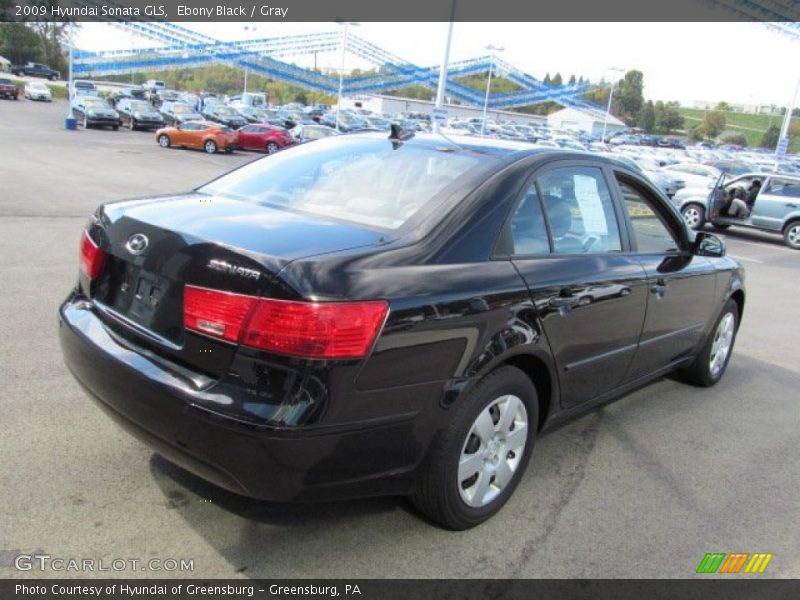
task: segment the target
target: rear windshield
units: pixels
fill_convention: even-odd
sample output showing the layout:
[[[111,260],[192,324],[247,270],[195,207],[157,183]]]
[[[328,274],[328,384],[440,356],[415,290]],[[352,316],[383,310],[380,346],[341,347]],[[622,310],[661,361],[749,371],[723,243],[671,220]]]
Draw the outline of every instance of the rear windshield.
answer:
[[[219,195],[311,213],[384,229],[396,229],[400,227],[447,186],[476,166],[488,157],[453,151],[453,146],[438,147],[411,143],[394,145],[388,140],[356,138],[347,139],[343,137],[323,140],[258,160],[197,190],[208,195]]]

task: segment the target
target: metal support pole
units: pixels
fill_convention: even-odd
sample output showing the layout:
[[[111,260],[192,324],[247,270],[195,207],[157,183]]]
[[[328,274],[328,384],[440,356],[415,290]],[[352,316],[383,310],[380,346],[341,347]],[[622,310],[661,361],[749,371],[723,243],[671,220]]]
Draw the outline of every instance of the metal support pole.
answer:
[[[446,39],[445,50],[443,60],[440,69],[435,102],[435,107],[440,108],[443,106],[446,87],[447,76],[452,37],[456,0],[452,0],[451,9],[451,17],[448,26],[448,31]],[[438,133],[439,127],[439,122],[435,119],[433,121],[433,131]]]

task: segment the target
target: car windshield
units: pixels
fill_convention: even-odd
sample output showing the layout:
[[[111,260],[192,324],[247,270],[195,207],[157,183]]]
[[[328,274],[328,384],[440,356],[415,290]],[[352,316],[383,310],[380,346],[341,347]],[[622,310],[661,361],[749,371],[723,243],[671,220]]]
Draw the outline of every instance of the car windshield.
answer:
[[[196,112],[192,108],[187,105],[177,104],[173,106],[173,112],[179,114],[186,114]]]
[[[29,84],[32,89],[41,90],[48,90],[47,86],[44,84],[40,82],[32,82]]]
[[[237,112],[233,109],[225,106],[221,106],[215,109],[216,114],[223,116],[236,116]]]
[[[103,108],[107,107],[106,102],[100,99],[84,99],[84,105],[88,108]]]
[[[131,110],[143,112],[148,112],[152,111],[152,107],[149,103],[142,101],[135,102],[130,103]]]
[[[384,229],[396,229],[400,227],[447,186],[487,158],[453,151],[452,145],[444,148],[412,143],[398,144],[382,139],[354,139],[330,138],[254,162],[197,190],[204,194],[225,196],[335,218]]]

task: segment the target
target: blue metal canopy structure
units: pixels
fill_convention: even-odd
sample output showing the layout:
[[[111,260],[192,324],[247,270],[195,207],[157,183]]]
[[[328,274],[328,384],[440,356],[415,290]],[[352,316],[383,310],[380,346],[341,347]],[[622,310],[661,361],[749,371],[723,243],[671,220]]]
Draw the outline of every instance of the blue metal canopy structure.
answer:
[[[346,43],[345,51],[374,66],[375,72],[345,78],[343,89],[345,95],[379,94],[407,86],[420,85],[436,90],[439,67],[415,65],[350,32],[346,37],[339,31],[274,37],[228,42],[216,40],[175,23],[149,21],[145,22],[110,22],[115,26],[160,44],[152,47],[98,52],[76,51],[74,55],[74,75],[82,77],[92,77],[180,68],[190,68],[219,63],[247,69],[253,73],[284,81],[310,90],[337,95],[339,82],[337,74],[327,74],[285,62],[287,57],[337,51]],[[484,103],[484,93],[458,82],[459,77],[488,72],[490,68],[520,87],[519,91],[492,94],[489,100],[490,108],[508,108],[551,101],[588,110],[604,110],[580,97],[595,86],[584,84],[552,86],[495,57],[484,56],[450,64],[445,95],[461,103],[478,106]],[[87,5],[95,4],[97,0],[86,0]]]

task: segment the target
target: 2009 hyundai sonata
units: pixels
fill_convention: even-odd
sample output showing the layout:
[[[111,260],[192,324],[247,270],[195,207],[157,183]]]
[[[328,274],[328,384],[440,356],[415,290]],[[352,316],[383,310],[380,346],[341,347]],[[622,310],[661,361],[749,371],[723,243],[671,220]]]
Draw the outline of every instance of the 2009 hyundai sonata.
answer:
[[[249,164],[187,194],[107,203],[99,208],[81,237],[79,280],[60,309],[60,338],[67,365],[92,398],[119,422],[165,457],[217,485],[247,496],[278,501],[327,499],[374,495],[410,495],[421,511],[445,526],[458,529],[477,525],[499,510],[517,486],[538,435],[562,421],[676,369],[695,385],[713,386],[726,370],[744,305],[743,273],[714,235],[690,232],[666,198],[638,173],[608,158],[496,141],[420,135],[406,140],[395,131],[389,140],[381,134],[340,136],[300,146]]]

